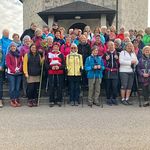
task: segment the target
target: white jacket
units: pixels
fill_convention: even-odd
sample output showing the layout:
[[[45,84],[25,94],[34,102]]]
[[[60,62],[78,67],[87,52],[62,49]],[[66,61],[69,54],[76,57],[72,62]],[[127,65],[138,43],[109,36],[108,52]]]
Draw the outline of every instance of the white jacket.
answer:
[[[126,51],[124,50],[122,51],[121,52],[119,57],[120,67],[120,72],[133,72],[133,69],[131,67],[131,62],[132,60],[136,60],[136,62],[135,66],[138,64],[138,60],[136,54],[134,52],[130,54]]]

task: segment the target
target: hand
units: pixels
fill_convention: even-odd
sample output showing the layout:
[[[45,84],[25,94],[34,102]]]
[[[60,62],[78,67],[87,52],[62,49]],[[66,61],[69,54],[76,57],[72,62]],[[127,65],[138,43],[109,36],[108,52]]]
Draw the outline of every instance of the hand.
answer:
[[[118,55],[115,55],[114,58],[117,59],[119,58]]]
[[[145,73],[142,75],[146,78],[149,77],[149,74]]]
[[[136,64],[137,61],[136,60],[132,60],[131,63],[132,64]]]
[[[94,67],[95,70],[98,69],[96,64]]]
[[[56,70],[56,66],[52,66],[52,70]]]
[[[0,67],[0,71],[4,70],[3,69],[1,65]]]
[[[27,74],[25,74],[25,77],[28,78],[30,76]]]
[[[97,65],[97,69],[101,69],[101,66],[99,65]]]
[[[44,63],[45,57],[44,55],[41,59],[42,63],[43,61]]]
[[[108,54],[106,57],[106,60],[109,60],[110,58],[110,56]]]
[[[58,70],[59,70],[59,66],[55,66],[55,69]]]

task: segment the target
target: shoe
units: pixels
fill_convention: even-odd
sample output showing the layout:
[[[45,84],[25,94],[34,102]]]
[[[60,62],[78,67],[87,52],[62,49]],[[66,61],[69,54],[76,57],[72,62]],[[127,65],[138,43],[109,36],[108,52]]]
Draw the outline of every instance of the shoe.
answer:
[[[98,102],[92,104],[95,104],[93,105],[100,106],[100,103]]]
[[[36,99],[34,99],[32,103],[33,105],[33,107],[37,107],[38,105],[38,100]]]
[[[88,106],[91,107],[94,105],[90,102],[88,102]]]
[[[57,102],[57,104],[60,108],[62,105],[62,103],[61,102]]]
[[[17,107],[21,107],[20,101],[21,100],[17,99],[15,101]]]
[[[117,105],[118,105],[118,103],[116,99],[111,99],[112,104]]]
[[[13,107],[17,107],[17,105],[15,101],[16,100],[11,100],[10,105]]]
[[[50,102],[49,105],[49,107],[54,107],[54,102]]]
[[[150,106],[150,103],[148,102],[144,102],[143,107],[145,107]]]
[[[126,100],[121,100],[121,103],[124,105],[129,105]]]
[[[27,107],[33,107],[33,103],[32,100],[29,100],[27,105],[29,106]]]
[[[78,101],[75,101],[75,106],[78,106],[79,105]]]
[[[72,102],[71,100],[70,105],[73,106],[75,105],[73,100]]]
[[[4,107],[3,106],[3,102],[4,101],[0,100],[0,108]]]
[[[112,106],[112,101],[109,99],[107,99],[107,103],[106,101],[107,105]]]
[[[133,104],[130,100],[126,100],[127,104],[129,105],[133,105]]]

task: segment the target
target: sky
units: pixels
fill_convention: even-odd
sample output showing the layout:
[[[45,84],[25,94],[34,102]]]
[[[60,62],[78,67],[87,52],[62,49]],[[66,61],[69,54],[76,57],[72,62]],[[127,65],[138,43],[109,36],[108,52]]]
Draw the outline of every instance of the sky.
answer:
[[[20,36],[23,31],[23,6],[21,2],[18,1],[20,0],[0,0],[0,36],[1,38],[1,34],[3,29],[8,28],[10,32],[10,39],[12,35],[14,33],[18,33]],[[150,0],[149,1],[149,13],[148,18],[149,18],[148,22],[148,26],[150,26]]]

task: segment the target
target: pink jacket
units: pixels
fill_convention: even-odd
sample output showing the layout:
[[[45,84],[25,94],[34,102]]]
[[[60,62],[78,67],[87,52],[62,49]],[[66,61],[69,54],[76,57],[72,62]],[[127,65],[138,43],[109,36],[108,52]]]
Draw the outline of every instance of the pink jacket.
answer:
[[[70,54],[70,50],[71,44],[66,44],[68,43],[64,44],[61,46],[61,47],[60,51],[63,55],[66,60],[67,55]]]

